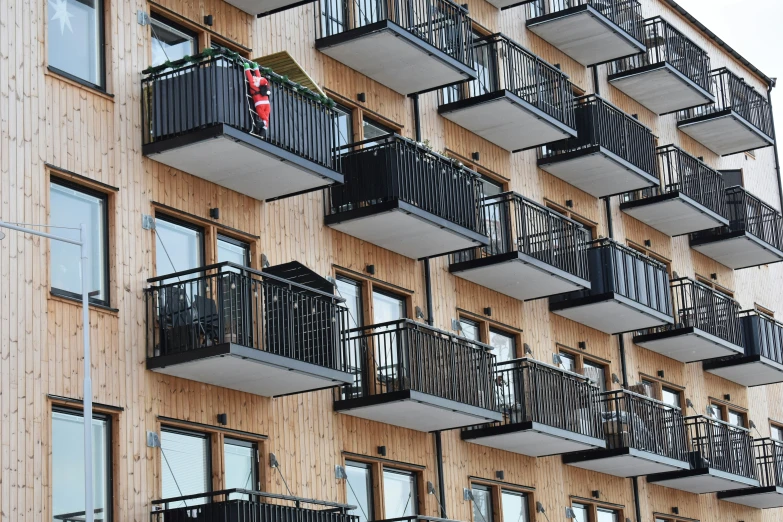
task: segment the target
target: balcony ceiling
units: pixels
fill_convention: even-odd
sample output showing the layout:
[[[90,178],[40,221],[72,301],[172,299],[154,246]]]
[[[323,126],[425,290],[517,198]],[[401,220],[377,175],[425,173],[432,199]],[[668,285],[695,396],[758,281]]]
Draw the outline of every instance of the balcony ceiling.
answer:
[[[747,387],[759,386],[783,382],[783,365],[761,356],[738,357],[732,360],[724,360],[704,361],[703,366],[704,370],[728,380]]]
[[[771,138],[766,136],[743,118],[731,111],[726,111],[713,115],[695,118],[678,123],[679,129],[717,154],[723,156],[765,147],[773,144]]]
[[[783,252],[747,233],[741,234],[724,234],[707,239],[691,240],[691,248],[732,269],[739,269],[783,261]]]
[[[759,509],[783,508],[783,487],[777,486],[763,487],[745,489],[728,492],[718,492],[718,499]]]
[[[500,91],[440,106],[439,112],[443,117],[495,144],[509,151],[515,151],[527,149],[577,135],[575,131],[509,91]]]
[[[591,328],[610,334],[621,333],[659,326],[671,323],[672,319],[649,308],[616,294],[608,294],[593,298],[562,301],[550,306],[551,312],[585,325]]]
[[[759,481],[710,468],[702,468],[700,469],[689,469],[656,475],[647,477],[647,483],[697,494],[701,494],[732,490],[758,486]]]
[[[225,0],[225,2],[249,14],[254,15],[263,14],[286,9],[314,1],[315,0],[229,0]]]
[[[651,68],[640,68],[618,74],[610,75],[609,80],[612,85],[649,109],[657,114],[665,114],[714,102],[715,97],[666,62]]]
[[[659,456],[648,452],[625,448],[614,450],[598,450],[567,455],[563,455],[563,462],[569,465],[614,476],[623,477],[646,476],[651,474],[686,469],[689,463]]]
[[[464,430],[462,434],[463,440],[480,445],[534,457],[538,457],[561,454],[598,448],[604,448],[606,444],[604,440],[556,428],[539,423],[528,422],[516,424],[483,428],[472,430]]]
[[[625,213],[667,235],[673,237],[728,225],[728,219],[708,209],[691,198],[681,193],[671,193],[641,200],[622,203],[621,208]]]
[[[694,362],[714,358],[736,355],[743,353],[743,348],[697,328],[683,328],[670,331],[634,337],[634,343],[649,350],[684,363]]]

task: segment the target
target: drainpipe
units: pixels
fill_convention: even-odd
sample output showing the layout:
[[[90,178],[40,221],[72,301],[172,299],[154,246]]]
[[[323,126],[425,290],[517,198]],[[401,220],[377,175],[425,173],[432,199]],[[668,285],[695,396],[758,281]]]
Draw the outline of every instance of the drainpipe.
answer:
[[[598,74],[597,65],[593,65],[592,67],[591,65],[592,70],[593,88],[595,94],[600,96],[600,86]]]
[[[770,114],[772,126],[772,136],[774,143],[773,147],[775,162],[775,168],[778,186],[780,209],[783,213],[783,182],[781,179],[781,172],[777,145],[774,115],[772,109],[771,92],[775,85],[777,79],[773,79],[768,86],[767,93],[768,102],[770,106]]]
[[[415,138],[417,142],[422,141],[421,134],[421,122],[420,117],[419,98],[419,94],[413,94],[409,96],[412,98],[413,102],[414,118]]]

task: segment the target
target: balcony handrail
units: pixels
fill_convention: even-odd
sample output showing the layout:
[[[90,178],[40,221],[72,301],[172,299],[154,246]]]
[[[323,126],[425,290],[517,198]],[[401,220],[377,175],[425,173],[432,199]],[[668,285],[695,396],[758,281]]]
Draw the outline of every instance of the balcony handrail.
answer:
[[[729,218],[729,228],[733,231],[745,231],[752,234],[761,240],[780,250],[783,250],[783,217],[780,212],[751,193],[743,187],[737,185],[725,189],[726,204]]]
[[[450,337],[456,342],[468,341],[470,348],[487,352],[491,352],[495,349],[493,346],[477,341],[464,338],[455,333],[440,329],[430,325],[413,320],[413,319],[406,318],[397,320],[362,326],[348,330],[347,333],[355,333],[387,328],[391,326],[404,325],[413,329],[429,330],[431,332]]]
[[[767,437],[754,440],[754,452],[758,476],[761,487],[770,487],[772,486],[783,487],[783,442]]]
[[[688,435],[689,449],[691,453],[691,465],[694,469],[707,467],[753,479],[757,478],[757,472],[755,460],[753,456],[753,440],[748,429],[702,415],[685,417],[685,424]]]
[[[608,390],[600,393],[600,395],[607,396],[614,396],[627,395],[641,399],[661,406],[671,410],[682,411],[681,407],[675,405],[671,405],[662,401],[635,391],[623,388],[618,389]]]
[[[230,489],[220,490],[155,500],[150,501],[154,505],[159,505],[195,499],[199,499],[207,497],[212,498],[219,496],[223,496],[227,497],[232,494],[240,494],[249,496],[275,500],[281,500],[294,502],[299,508],[299,504],[308,504],[327,507],[347,511],[357,510],[357,506],[328,501],[325,501],[294,496],[259,491],[241,488],[232,488]]]
[[[544,367],[550,370],[554,370],[573,378],[588,382],[592,382],[590,377],[554,365],[549,363],[528,357],[522,357],[508,360],[503,362],[499,362],[495,364],[495,368],[501,368],[507,366],[511,366],[518,365],[522,363],[527,363],[531,365],[540,366]]]
[[[376,519],[369,522],[395,522],[412,521],[441,522],[458,522],[453,519],[423,515],[411,515],[409,516],[399,517],[387,519]]]
[[[515,191],[506,191],[494,195],[484,196],[481,202],[490,202],[493,200],[509,197],[515,197],[525,201],[527,203],[548,214],[549,216],[572,224],[576,227],[586,228],[585,225],[571,218],[533,200]]]
[[[645,254],[630,247],[624,245],[611,238],[598,238],[587,243],[592,248],[600,248],[606,246],[610,246],[619,250],[628,255],[638,259],[643,262],[664,270],[668,269],[665,264]]]
[[[745,432],[750,434],[750,429],[744,427],[729,423],[729,422],[704,415],[699,414],[697,415],[692,415],[684,417],[684,420],[689,421],[694,421],[701,420],[705,422],[724,426],[734,431],[741,432]]]

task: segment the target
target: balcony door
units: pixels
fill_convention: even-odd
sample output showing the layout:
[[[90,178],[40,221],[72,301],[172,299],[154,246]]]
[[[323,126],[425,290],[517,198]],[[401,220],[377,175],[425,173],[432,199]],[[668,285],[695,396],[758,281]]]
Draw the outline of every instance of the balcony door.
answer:
[[[162,498],[172,498],[203,493],[211,492],[210,445],[209,435],[164,427],[161,432],[161,448]],[[207,497],[183,501],[176,501],[166,504],[166,509],[185,507],[207,503]]]
[[[383,488],[385,512],[385,519],[394,519],[415,516],[418,512],[418,501],[417,478],[414,472],[385,468],[383,470]]]
[[[260,491],[260,486],[258,475],[258,449],[255,443],[243,440],[224,438],[224,466],[225,470],[224,481],[224,489],[242,489]],[[244,500],[251,500],[250,495],[242,494],[231,494],[230,499],[238,498]]]
[[[357,516],[360,522],[367,522],[374,519],[373,514],[373,497],[372,474],[372,467],[370,464],[359,462],[346,461],[345,467],[347,479],[347,503],[357,508],[347,513]]]
[[[221,303],[218,303],[222,310],[225,335],[231,342],[236,342],[248,346],[255,346],[251,337],[253,331],[252,324],[254,316],[252,306],[253,302],[252,297],[255,288],[251,287],[259,281],[251,282],[250,277],[242,277],[240,269],[232,267],[224,267],[221,271],[221,279],[222,291],[212,295],[220,295]],[[217,236],[217,263],[229,262],[242,267],[250,267],[250,247],[247,243],[222,235]],[[209,312],[213,303],[210,299],[207,305]]]
[[[494,328],[490,328],[489,333],[489,343],[493,348],[492,352],[495,357],[495,363],[500,365],[516,358],[516,340],[514,336]],[[497,381],[497,403],[510,413],[513,413],[516,404],[520,404],[522,400],[521,394],[517,387],[523,384],[517,381],[513,372],[503,372],[504,378]],[[508,365],[504,365],[500,368],[508,368]]]
[[[374,289],[372,294],[373,316],[373,324],[382,326],[376,327],[374,332],[375,350],[375,366],[379,383],[386,387],[388,391],[406,389],[408,385],[408,354],[409,344],[405,333],[406,331],[399,322],[407,317],[406,302],[404,297],[385,291]]]

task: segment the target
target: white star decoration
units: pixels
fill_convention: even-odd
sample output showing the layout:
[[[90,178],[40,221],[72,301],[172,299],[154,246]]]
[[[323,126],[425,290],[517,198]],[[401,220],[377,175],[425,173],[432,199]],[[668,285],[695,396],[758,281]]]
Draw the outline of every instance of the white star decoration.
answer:
[[[49,2],[52,6],[54,10],[54,14],[51,19],[51,21],[59,20],[60,24],[61,32],[64,36],[64,30],[66,25],[72,34],[73,31],[70,20],[74,15],[67,11],[67,0],[49,0]]]

